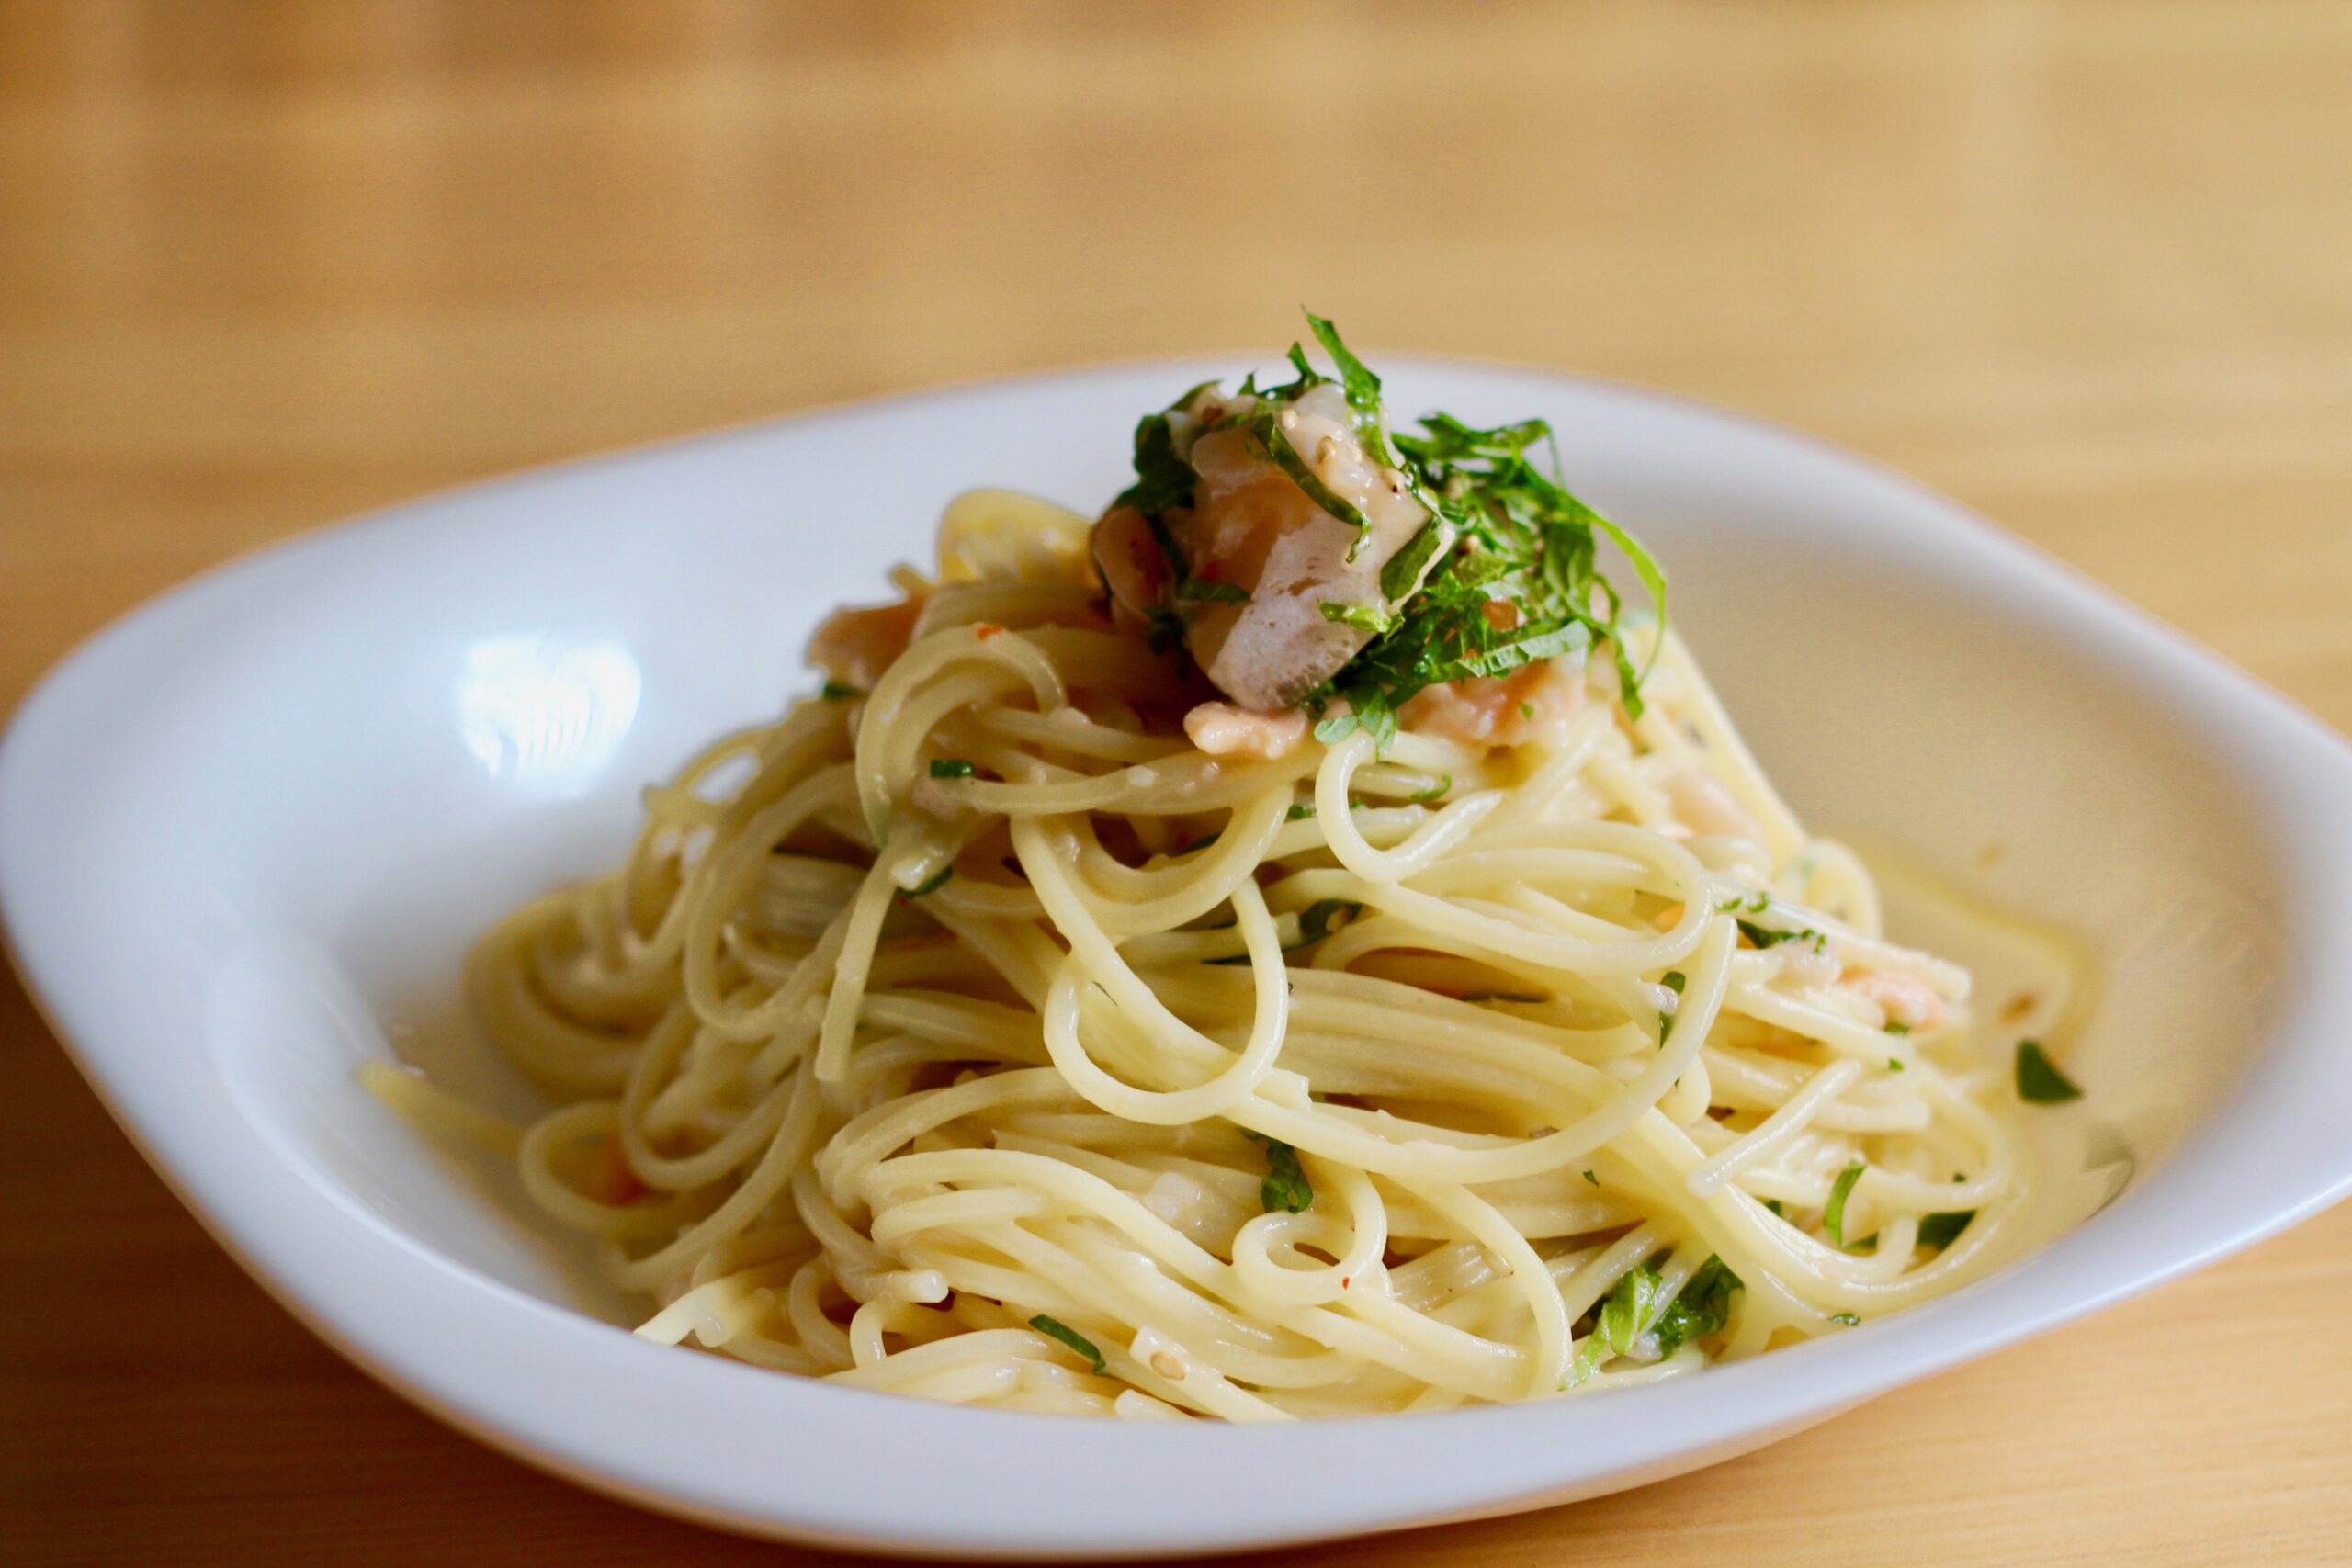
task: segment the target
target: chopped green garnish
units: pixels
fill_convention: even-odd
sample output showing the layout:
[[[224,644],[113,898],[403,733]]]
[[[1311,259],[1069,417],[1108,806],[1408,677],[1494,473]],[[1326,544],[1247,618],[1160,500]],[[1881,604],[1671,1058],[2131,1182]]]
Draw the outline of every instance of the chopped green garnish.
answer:
[[[1216,385],[1213,380],[1193,388],[1167,410],[1146,416],[1136,426],[1134,441],[1134,464],[1138,481],[1117,498],[1114,504],[1132,507],[1148,518],[1157,518],[1172,508],[1191,504],[1197,476],[1189,463],[1176,451],[1169,414],[1190,404],[1199,393]]]
[[[1736,897],[1719,903],[1716,907],[1719,912],[1737,912],[1757,913],[1765,912],[1770,906],[1770,895],[1762,891],[1758,891],[1746,897]]]
[[[1629,1351],[1646,1325],[1661,1289],[1660,1275],[1646,1267],[1637,1267],[1622,1275],[1600,1307],[1592,1337],[1606,1343],[1613,1354],[1622,1355]]]
[[[1332,321],[1306,310],[1306,317],[1315,336],[1340,372],[1341,384],[1350,405],[1361,414],[1377,416],[1381,409],[1382,379],[1371,371],[1348,349]],[[1376,456],[1386,457],[1385,451],[1375,451]]]
[[[1322,699],[1309,700],[1310,710],[1321,713],[1313,731],[1316,739],[1327,744],[1335,743],[1361,728],[1374,739],[1376,749],[1383,750],[1393,741],[1396,728],[1395,710],[1385,695],[1376,691],[1369,691],[1351,698],[1351,712],[1323,712],[1317,705]]]
[[[2046,1104],[2065,1102],[2081,1097],[2082,1090],[2064,1075],[2049,1058],[2040,1042],[2023,1039],[2017,1046],[2015,1073],[2018,1093],[2021,1099],[2030,1103]]]
[[[1450,774],[1441,775],[1437,782],[1426,788],[1408,797],[1409,803],[1424,805],[1433,804],[1442,799],[1452,790],[1453,782]]]
[[[1736,921],[1739,930],[1758,949],[1767,949],[1786,942],[1796,942],[1811,946],[1815,953],[1826,952],[1826,940],[1824,933],[1810,928],[1795,930],[1772,930],[1758,926],[1745,919]]]
[[[1316,816],[1316,807],[1311,804],[1295,803],[1286,809],[1285,820],[1294,822],[1311,818]]]
[[[1324,601],[1319,605],[1319,611],[1327,621],[1348,625],[1377,637],[1395,625],[1397,617],[1395,613],[1380,606]]]
[[[1763,1200],[1763,1206],[1776,1217],[1784,1217],[1784,1208],[1782,1202],[1777,1199]]]
[[[1917,1241],[1921,1245],[1940,1250],[1949,1247],[1975,1217],[1975,1211],[1931,1213],[1920,1221],[1917,1231]]]
[[[1441,519],[1427,523],[1382,569],[1380,579],[1381,592],[1392,603],[1401,603],[1410,595],[1426,574],[1429,566],[1455,538],[1452,528]]]
[[[1623,707],[1639,717],[1641,680],[1621,637],[1621,597],[1597,564],[1600,541],[1613,542],[1665,618],[1666,576],[1635,539],[1564,488],[1554,432],[1540,419],[1481,429],[1442,413],[1425,415],[1416,434],[1385,432],[1380,378],[1351,353],[1330,321],[1307,312],[1311,333],[1331,359],[1365,453],[1429,513],[1428,521],[1382,565],[1380,604],[1325,605],[1324,614],[1363,630],[1371,639],[1345,667],[1303,699],[1327,744],[1363,729],[1384,752],[1395,736],[1395,708],[1430,684],[1506,674],[1530,663],[1609,646],[1617,663]],[[1240,389],[1261,400],[1252,410],[1221,415],[1216,426],[1242,425],[1250,442],[1329,515],[1368,532],[1363,510],[1325,482],[1280,423],[1286,407],[1310,389],[1332,382],[1295,343],[1288,355],[1297,378],[1261,389],[1253,375]],[[1193,501],[1198,477],[1179,445],[1177,419],[1212,383],[1138,422],[1134,439],[1135,483],[1117,499],[1154,523]],[[1201,583],[1161,529],[1179,601],[1238,597],[1228,585]],[[1156,649],[1180,644],[1186,626],[1164,604],[1149,615],[1148,630]],[[1498,599],[1517,614],[1488,619],[1487,604]],[[1329,710],[1343,698],[1350,711],[1340,725]]]
[[[1174,597],[1180,602],[1203,601],[1246,603],[1250,596],[1248,591],[1236,584],[1216,580],[1193,577],[1184,579],[1175,590]]]
[[[820,693],[823,699],[830,702],[840,702],[861,694],[859,689],[833,679],[828,679],[823,683]]]
[[[1178,848],[1171,858],[1182,858],[1207,848],[1217,842],[1221,835],[1216,833],[1211,833],[1193,839]]]
[[[1657,1359],[1668,1359],[1692,1339],[1721,1331],[1728,1320],[1730,1295],[1744,1287],[1740,1279],[1718,1258],[1711,1256],[1670,1302],[1658,1305],[1664,1284],[1658,1271],[1640,1265],[1620,1277],[1596,1311],[1593,1326],[1572,1364],[1565,1386],[1574,1386],[1588,1378],[1609,1358],[1633,1353],[1645,1335],[1651,1337]]]
[[[1888,1070],[1898,1072],[1905,1070],[1905,1064],[1899,1058],[1891,1056],[1887,1060]]]
[[[934,758],[929,763],[929,775],[935,779],[961,779],[974,777],[976,771],[975,763],[967,760],[942,758]]]
[[[1323,899],[1311,904],[1300,916],[1302,942],[1310,942],[1322,940],[1337,928],[1363,912],[1362,903],[1338,899]]]
[[[1849,1326],[1858,1325],[1861,1319],[1850,1311],[1833,1314],[1828,1318],[1828,1322]]]
[[[1665,987],[1678,995],[1683,993],[1687,981],[1686,976],[1680,971],[1670,971],[1664,976],[1661,982]],[[1660,1012],[1660,1044],[1666,1043],[1670,1037],[1675,1021],[1673,1015]]]
[[[1844,1215],[1849,1197],[1866,1168],[1864,1162],[1857,1160],[1841,1171],[1833,1187],[1824,1215],[1824,1230],[1832,1245],[1843,1248],[1846,1245],[1844,1234]]]
[[[1600,1185],[1599,1179],[1593,1170],[1589,1168],[1582,1171],[1583,1179],[1596,1187]]]
[[[1089,1360],[1093,1373],[1100,1374],[1105,1371],[1104,1358],[1092,1342],[1060,1322],[1044,1314],[1038,1314],[1029,1320],[1030,1326],[1060,1342]]]
[[[1728,1320],[1731,1293],[1745,1287],[1738,1276],[1717,1257],[1711,1255],[1662,1312],[1653,1325],[1660,1359],[1670,1357],[1687,1341],[1722,1331]]]
[[[1361,510],[1331,490],[1293,444],[1280,423],[1280,411],[1270,402],[1261,403],[1247,425],[1254,447],[1277,465],[1320,511],[1363,532],[1369,529],[1370,522]]]
[[[935,891],[948,881],[953,874],[953,864],[943,867],[933,875],[912,889],[900,889],[896,896],[899,900],[905,901],[922,897]]]
[[[1530,701],[1521,701],[1517,705],[1520,714],[1523,720],[1532,721],[1537,714],[1534,705]]]
[[[1911,1025],[1889,1021],[1883,1027],[1884,1032],[1899,1036],[1906,1036],[1911,1033]]]
[[[1640,679],[1617,639],[1620,597],[1597,570],[1597,539],[1607,536],[1622,549],[1664,615],[1665,581],[1655,561],[1623,530],[1562,488],[1553,432],[1540,420],[1481,430],[1440,412],[1421,419],[1419,435],[1396,434],[1392,441],[1411,494],[1433,513],[1432,525],[1411,541],[1384,573],[1383,590],[1402,614],[1308,703],[1314,708],[1338,694],[1361,713],[1368,695],[1378,693],[1392,708],[1429,684],[1505,673],[1522,665],[1609,642],[1615,650],[1627,712],[1638,717]],[[1330,324],[1310,316],[1317,336],[1339,367],[1361,430],[1379,457],[1379,382],[1350,354]],[[1498,597],[1518,609],[1517,624],[1499,628],[1488,620],[1485,605]],[[1530,457],[1538,446],[1549,452],[1549,473]],[[1405,592],[1417,578],[1421,591],[1408,599]]]
[[[1265,1145],[1269,1173],[1261,1181],[1260,1194],[1263,1212],[1302,1213],[1311,1206],[1314,1195],[1293,1145],[1246,1130],[1244,1134]]]

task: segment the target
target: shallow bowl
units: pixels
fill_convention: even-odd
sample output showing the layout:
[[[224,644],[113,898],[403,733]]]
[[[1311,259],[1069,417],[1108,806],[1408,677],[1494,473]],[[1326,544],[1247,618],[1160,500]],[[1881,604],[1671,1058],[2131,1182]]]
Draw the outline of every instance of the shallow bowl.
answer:
[[[469,938],[518,899],[613,862],[628,841],[638,793],[721,729],[764,717],[809,683],[797,649],[827,606],[877,596],[889,562],[927,557],[933,520],[959,489],[1009,483],[1090,510],[1119,488],[1134,415],[1227,366],[1159,363],[908,397],[539,472],[401,507],[232,564],[130,615],[70,658],[25,705],[0,752],[0,903],[24,976],[114,1115],[213,1234],[304,1323],[390,1387],[485,1441],[600,1490],[737,1530],[951,1556],[1137,1556],[1291,1542],[1539,1506],[1656,1480],[1748,1450],[1888,1389],[2089,1312],[2251,1243],[2341,1196],[2352,1181],[2352,751],[2319,725],[2223,663],[1938,495],[1794,434],[1664,397],[1534,372],[1405,360],[1390,377],[1394,407],[1555,421],[1572,483],[1645,537],[1674,571],[1672,614],[1801,816],[2074,937],[2100,984],[2067,1060],[2107,1147],[2130,1155],[2120,1198],[2052,1243],[1950,1298],[1834,1337],[1656,1386],[1511,1407],[1261,1427],[1095,1422],[937,1405],[796,1380],[634,1339],[566,1251],[511,1218],[510,1196],[415,1136],[354,1081],[363,1057],[399,1054],[493,1100],[516,1098],[451,1001]]]

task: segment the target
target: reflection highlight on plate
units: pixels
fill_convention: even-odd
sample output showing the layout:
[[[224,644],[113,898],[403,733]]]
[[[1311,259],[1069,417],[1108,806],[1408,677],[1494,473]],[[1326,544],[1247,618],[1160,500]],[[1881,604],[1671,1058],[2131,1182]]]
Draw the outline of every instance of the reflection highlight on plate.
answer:
[[[468,647],[454,694],[456,724],[465,747],[493,779],[511,781],[562,796],[585,792],[637,717],[643,682],[639,664],[617,640],[573,638],[543,630],[483,637]]]

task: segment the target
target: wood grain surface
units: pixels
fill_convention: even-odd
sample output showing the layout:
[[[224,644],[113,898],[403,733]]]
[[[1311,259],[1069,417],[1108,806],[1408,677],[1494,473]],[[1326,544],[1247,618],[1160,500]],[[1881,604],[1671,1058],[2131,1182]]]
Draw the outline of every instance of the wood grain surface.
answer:
[[[1522,359],[1664,385],[1809,427],[1925,478],[2255,671],[2340,728],[2352,720],[2352,6],[2341,4],[1392,6],[905,6],[0,4],[0,705],[110,616],[207,566],[356,510],[527,463],[910,386],[1119,356],[1278,345],[1309,300],[1368,345]],[[11,982],[0,1010],[0,1562],[590,1564],[790,1560],[795,1554],[656,1518],[550,1481],[415,1414],[325,1351],[219,1254],[117,1132]],[[1702,1474],[1576,1507],[1291,1555],[1295,1564],[2352,1562],[2352,1208],[2153,1295]]]

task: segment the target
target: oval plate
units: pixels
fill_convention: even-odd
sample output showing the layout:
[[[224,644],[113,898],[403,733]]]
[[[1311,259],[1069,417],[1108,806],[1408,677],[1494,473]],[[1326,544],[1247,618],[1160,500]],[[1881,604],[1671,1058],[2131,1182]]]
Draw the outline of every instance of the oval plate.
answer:
[[[886,564],[927,557],[933,520],[959,489],[1010,483],[1089,511],[1121,487],[1131,421],[1227,364],[1133,366],[915,396],[553,469],[419,502],[235,563],[131,615],[74,654],[26,704],[0,752],[0,901],[24,976],[113,1113],[201,1220],[300,1320],[390,1387],[483,1440],[600,1490],[735,1530],[951,1556],[1139,1556],[1286,1543],[1543,1506],[1653,1481],[1746,1450],[1907,1381],[2059,1324],[2247,1245],[2342,1195],[2352,1181],[2352,1061],[2335,1037],[2352,1009],[2352,755],[2335,737],[2244,676],[1937,495],[1805,438],[1664,397],[1532,372],[1407,360],[1393,367],[1392,407],[1555,422],[1576,487],[1642,534],[1675,572],[1674,614],[1800,814],[2075,933],[2104,979],[2101,998],[2066,1058],[2130,1180],[2120,1201],[2040,1252],[1942,1301],[1835,1337],[1657,1386],[1526,1405],[1267,1427],[1105,1423],[941,1406],[797,1380],[634,1339],[566,1257],[356,1088],[355,1063],[396,1050],[486,1094],[513,1096],[450,1004],[469,936],[530,892],[609,863],[628,843],[637,793],[722,728],[766,717],[808,684],[797,647],[825,607],[879,596]]]

